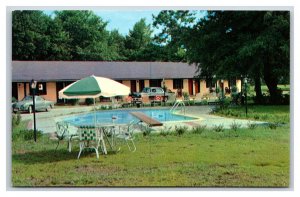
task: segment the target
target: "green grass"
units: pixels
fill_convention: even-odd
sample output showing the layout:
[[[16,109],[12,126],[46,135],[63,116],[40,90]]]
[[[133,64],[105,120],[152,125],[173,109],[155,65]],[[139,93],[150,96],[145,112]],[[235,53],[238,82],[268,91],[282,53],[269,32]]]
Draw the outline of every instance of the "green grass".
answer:
[[[248,129],[226,130],[219,132],[203,128],[197,133],[193,131],[187,131],[180,135],[170,132],[164,135],[154,134],[144,137],[140,133],[135,136],[137,151],[131,154],[125,144],[121,144],[121,151],[117,153],[112,153],[101,155],[98,161],[93,153],[84,152],[79,160],[76,159],[79,150],[76,142],[72,153],[67,152],[66,143],[61,145],[55,153],[56,143],[50,140],[45,136],[39,138],[37,144],[30,141],[12,141],[12,180],[13,186],[109,186],[161,186],[216,187],[289,187],[289,171],[290,162],[289,157],[290,147],[289,126],[283,126],[276,129],[261,127],[254,129]]]
[[[285,124],[290,122],[290,118],[289,105],[283,105],[273,106],[269,105],[265,106],[261,105],[249,105],[248,108],[247,116],[246,118],[246,113],[245,106],[240,106],[217,111],[215,114],[217,115],[231,117],[243,118],[243,119],[247,118],[247,119],[263,121],[274,123],[278,123]]]

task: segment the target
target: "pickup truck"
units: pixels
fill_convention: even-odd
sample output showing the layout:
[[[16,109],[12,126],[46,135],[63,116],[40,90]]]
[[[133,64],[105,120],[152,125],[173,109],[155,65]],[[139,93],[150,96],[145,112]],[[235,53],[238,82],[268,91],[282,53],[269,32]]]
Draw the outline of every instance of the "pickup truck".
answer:
[[[163,99],[164,95],[165,97],[165,101],[167,100],[170,94],[175,94],[175,93],[168,91],[166,91],[165,94],[163,88],[159,87],[145,87],[140,93],[136,92],[135,91],[132,95],[134,101],[139,102],[143,96],[148,96],[150,100],[154,101],[156,100],[155,97],[161,97]]]

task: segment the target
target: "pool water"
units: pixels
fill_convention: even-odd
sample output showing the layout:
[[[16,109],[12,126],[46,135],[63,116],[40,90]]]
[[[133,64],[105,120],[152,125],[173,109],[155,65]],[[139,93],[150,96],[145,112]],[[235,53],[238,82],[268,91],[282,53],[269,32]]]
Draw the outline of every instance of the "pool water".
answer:
[[[174,121],[192,120],[196,118],[194,118],[176,114],[170,113],[169,109],[142,109],[138,110],[116,110],[106,111],[96,112],[92,112],[85,114],[81,114],[74,116],[69,117],[64,119],[64,121],[66,121],[76,126],[83,125],[90,125],[94,123],[95,118],[96,116],[96,122],[99,124],[109,124],[113,123],[118,124],[126,124],[133,120],[139,121],[140,120],[129,113],[132,112],[136,111],[144,113],[148,116],[161,122]]]

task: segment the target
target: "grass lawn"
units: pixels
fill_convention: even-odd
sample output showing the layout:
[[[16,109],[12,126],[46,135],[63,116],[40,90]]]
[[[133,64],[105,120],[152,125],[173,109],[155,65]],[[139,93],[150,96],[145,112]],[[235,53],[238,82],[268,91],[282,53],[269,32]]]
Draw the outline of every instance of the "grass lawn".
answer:
[[[170,186],[207,187],[288,187],[290,178],[289,174],[290,158],[290,132],[289,123],[287,125],[273,129],[266,127],[257,127],[253,129],[241,129],[233,130],[229,129],[222,132],[217,132],[207,129],[203,129],[195,133],[187,131],[182,135],[171,134],[163,135],[152,133],[145,137],[141,134],[136,134],[135,139],[137,151],[133,153],[129,151],[125,144],[121,144],[121,151],[117,153],[110,153],[106,155],[101,155],[98,161],[94,153],[84,152],[79,160],[76,159],[79,149],[76,142],[72,153],[67,152],[66,143],[61,145],[55,153],[55,147],[56,143],[50,140],[47,136],[43,136],[35,143],[18,138],[12,142],[12,186],[94,186],[98,187],[111,186]],[[284,113],[289,113],[285,107]]]

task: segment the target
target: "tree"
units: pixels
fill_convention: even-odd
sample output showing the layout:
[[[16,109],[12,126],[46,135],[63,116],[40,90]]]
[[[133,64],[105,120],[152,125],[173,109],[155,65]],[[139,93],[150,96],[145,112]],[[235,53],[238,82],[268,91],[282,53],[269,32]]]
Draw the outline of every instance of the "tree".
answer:
[[[268,86],[272,103],[276,103],[278,96],[277,86],[279,79],[288,77],[289,71],[289,12],[269,11],[209,11],[206,16],[196,21],[193,16],[188,13],[180,11],[165,11],[156,21],[164,27],[161,36],[164,36],[168,42],[174,42],[174,45],[183,46],[186,50],[187,60],[191,63],[196,63],[202,76],[211,77],[215,75],[222,78],[240,77],[241,75],[251,77],[255,82],[257,96],[261,95],[260,84],[260,78],[262,77]],[[193,23],[193,25],[187,25],[188,22]]]
[[[152,33],[151,26],[146,24],[146,20],[147,19],[143,18],[134,25],[132,30],[129,30],[129,33],[125,40],[125,48],[126,46],[128,60],[133,61],[140,61],[145,59],[142,56],[142,51],[147,48],[147,47],[151,42],[152,41],[151,34]]]
[[[48,56],[48,51],[51,46],[51,40],[49,35],[47,35],[48,27],[49,23],[51,22],[51,18],[46,15],[41,11],[32,11],[29,10],[25,11],[13,11],[12,16],[12,60],[45,60]]]

